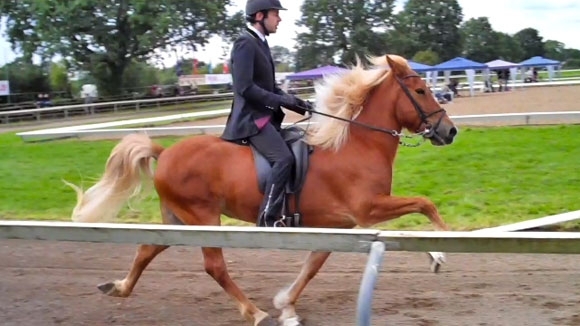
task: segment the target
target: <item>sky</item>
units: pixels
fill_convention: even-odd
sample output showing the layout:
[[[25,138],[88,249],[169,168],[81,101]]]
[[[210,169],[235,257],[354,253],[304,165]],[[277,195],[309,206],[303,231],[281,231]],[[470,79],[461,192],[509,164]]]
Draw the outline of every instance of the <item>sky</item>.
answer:
[[[566,47],[580,49],[580,37],[576,36],[580,28],[580,1],[574,0],[487,0],[483,1],[469,0],[458,0],[463,10],[464,20],[471,18],[484,17],[488,18],[494,30],[512,34],[522,29],[530,27],[537,29],[544,40],[550,39],[559,41],[564,43]],[[291,48],[295,45],[295,37],[298,29],[294,22],[301,17],[300,7],[304,0],[281,0],[282,5],[289,10],[281,12],[282,21],[279,25],[277,33],[269,35],[268,39],[270,46],[278,45]],[[224,52],[223,46],[229,47],[218,38],[213,38],[208,45],[194,53],[180,52],[178,54],[188,58],[196,57],[199,61],[218,63]],[[13,60],[16,56],[4,35],[4,23],[0,22],[0,66]],[[234,5],[231,9],[232,12],[244,10],[246,0],[232,0]],[[173,65],[177,59],[176,55],[172,54],[164,57],[163,63],[167,66]],[[402,8],[405,0],[397,0],[396,12]]]

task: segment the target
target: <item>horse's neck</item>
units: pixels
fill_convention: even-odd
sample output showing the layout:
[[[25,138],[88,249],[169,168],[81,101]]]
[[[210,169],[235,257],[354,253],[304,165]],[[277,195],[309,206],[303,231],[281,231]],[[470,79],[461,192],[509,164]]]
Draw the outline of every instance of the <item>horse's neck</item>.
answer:
[[[392,162],[396,154],[399,139],[388,132],[394,131],[401,132],[401,126],[396,118],[395,109],[396,97],[387,101],[379,99],[381,98],[370,93],[369,99],[356,119],[357,122],[369,126],[382,129],[384,131],[379,131],[364,127],[351,125],[350,134],[355,146],[363,146],[381,152],[383,156]],[[393,87],[389,85],[382,85],[373,91],[382,93],[389,90],[384,87]]]

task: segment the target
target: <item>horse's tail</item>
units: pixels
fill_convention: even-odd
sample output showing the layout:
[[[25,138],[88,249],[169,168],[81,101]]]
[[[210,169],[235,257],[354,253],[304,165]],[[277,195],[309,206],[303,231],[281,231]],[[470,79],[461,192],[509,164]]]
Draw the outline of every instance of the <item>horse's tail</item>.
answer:
[[[106,163],[104,173],[98,182],[84,192],[81,188],[68,182],[63,181],[77,192],[77,202],[72,213],[72,220],[76,222],[103,222],[110,221],[115,218],[122,207],[128,200],[140,193],[145,183],[151,183],[154,173],[152,164],[153,159],[157,159],[164,149],[161,145],[154,143],[146,134],[128,134],[113,149]]]

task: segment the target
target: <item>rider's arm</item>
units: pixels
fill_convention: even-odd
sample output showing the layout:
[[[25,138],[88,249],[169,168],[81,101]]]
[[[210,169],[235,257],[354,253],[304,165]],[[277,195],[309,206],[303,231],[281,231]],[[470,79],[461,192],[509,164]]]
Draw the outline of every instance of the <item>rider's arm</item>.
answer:
[[[246,38],[241,38],[235,41],[233,49],[232,58],[234,65],[232,79],[233,77],[234,91],[240,94],[246,99],[260,103],[272,109],[278,109],[280,105],[285,105],[288,99],[288,94],[282,94],[279,95],[268,91],[260,87],[253,82],[254,60],[256,46],[252,44],[253,40]]]

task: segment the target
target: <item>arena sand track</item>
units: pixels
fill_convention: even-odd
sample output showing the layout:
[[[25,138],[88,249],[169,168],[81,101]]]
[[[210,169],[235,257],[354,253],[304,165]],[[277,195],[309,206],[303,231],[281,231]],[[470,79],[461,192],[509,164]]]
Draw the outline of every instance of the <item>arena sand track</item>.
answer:
[[[208,326],[245,325],[232,301],[204,271],[199,248],[172,247],[158,257],[144,274],[131,297],[122,299],[104,296],[97,291],[96,284],[124,277],[136,247],[127,245],[34,242],[13,240],[1,242],[0,251],[0,324],[5,326],[86,325],[200,325]],[[429,272],[426,255],[422,253],[398,253],[387,253],[375,291],[373,305],[373,325],[579,325],[580,284],[576,256],[548,255],[449,254],[447,263],[439,275]],[[340,326],[355,325],[355,310],[359,284],[366,259],[364,254],[334,253],[324,268],[305,291],[297,307],[306,325]],[[233,278],[261,308],[276,315],[271,299],[278,289],[292,282],[306,253],[289,251],[227,250],[226,255]]]
[[[208,326],[245,325],[233,302],[204,271],[199,248],[171,248],[159,256],[145,272],[131,297],[123,299],[104,296],[95,288],[98,283],[124,278],[133,258],[136,246],[126,245],[40,242],[12,240],[0,242],[0,326],[90,325],[119,325]],[[374,295],[373,308],[373,325],[490,325],[580,325],[580,289],[578,256],[560,255],[449,254],[440,274],[429,273],[426,254],[422,253],[398,253],[387,253]],[[363,254],[335,253],[305,291],[297,307],[307,326],[355,326],[355,310],[360,281],[367,257]],[[232,276],[257,305],[277,317],[277,313],[272,304],[272,298],[279,289],[293,281],[305,256],[304,252],[226,249],[225,253]],[[483,94],[472,98],[458,98],[454,104],[445,106],[450,114],[472,114],[508,112],[579,110],[580,87],[565,87],[532,89],[508,93]],[[212,119],[205,123],[223,123],[223,119]]]

